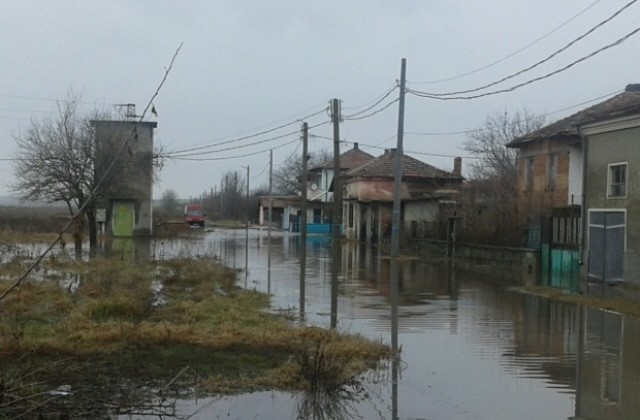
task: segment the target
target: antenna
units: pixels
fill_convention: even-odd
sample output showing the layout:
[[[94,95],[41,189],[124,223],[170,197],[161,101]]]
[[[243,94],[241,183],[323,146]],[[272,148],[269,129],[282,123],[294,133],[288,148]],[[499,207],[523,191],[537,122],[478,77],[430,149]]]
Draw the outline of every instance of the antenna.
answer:
[[[139,116],[136,115],[135,104],[131,103],[127,103],[125,104],[115,104],[114,107],[123,119],[127,121],[131,121],[136,120]]]

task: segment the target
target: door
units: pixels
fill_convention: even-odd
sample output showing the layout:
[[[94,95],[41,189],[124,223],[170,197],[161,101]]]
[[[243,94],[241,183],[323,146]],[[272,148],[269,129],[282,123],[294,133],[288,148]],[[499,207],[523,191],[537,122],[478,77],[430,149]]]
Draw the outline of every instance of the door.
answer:
[[[619,282],[623,281],[623,271],[625,243],[625,212],[621,211],[591,211],[589,214],[589,256],[588,275],[590,279],[598,280],[604,282]]]
[[[133,233],[134,221],[135,220],[134,213],[135,211],[134,202],[128,201],[114,201],[112,207],[112,220],[113,218],[112,232],[114,236],[123,237],[131,237]]]

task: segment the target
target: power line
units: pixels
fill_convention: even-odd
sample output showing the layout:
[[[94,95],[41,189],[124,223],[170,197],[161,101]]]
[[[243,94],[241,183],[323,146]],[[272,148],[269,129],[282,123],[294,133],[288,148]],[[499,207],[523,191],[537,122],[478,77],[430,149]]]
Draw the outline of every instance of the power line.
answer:
[[[303,142],[299,142],[292,152],[293,153],[289,154],[287,158],[286,158],[281,162],[275,165],[276,166],[280,166],[284,164],[292,158],[296,153],[300,147],[302,143]],[[299,140],[298,138],[297,140]]]
[[[398,88],[398,84],[396,83],[393,87],[384,94],[371,105],[364,109],[356,113],[350,115],[346,115],[342,117],[345,119],[352,119],[357,116],[369,111],[385,100],[386,98]]]
[[[526,50],[540,41],[546,38],[568,24],[600,2],[602,0],[596,0],[584,9],[569,19],[565,21],[555,28],[521,48],[510,54],[489,64],[480,67],[475,69],[458,75],[445,78],[420,82],[408,82],[412,84],[432,84],[455,80],[474,74],[500,63]]]
[[[251,177],[253,179],[259,178],[267,169],[269,167],[269,163],[267,160],[267,162],[263,169],[257,174]]]
[[[464,130],[460,131],[444,132],[415,132],[405,131],[405,134],[421,136],[444,136],[453,135],[468,134],[476,132],[480,132],[490,130],[486,128],[478,128],[476,129]],[[623,92],[622,90],[619,90],[585,101],[560,109],[543,114],[538,114],[543,117],[544,117],[558,113],[580,106],[606,98]]]
[[[362,120],[373,116],[385,110],[395,103],[399,101],[398,97],[381,108],[369,114],[364,115],[356,117],[346,117],[343,119],[351,121]]]
[[[468,96],[450,96],[446,97],[438,95],[437,96],[429,93],[408,89],[407,92],[419,97],[442,100],[467,100],[504,93],[511,92],[519,88],[550,77],[565,71],[574,66],[604,51],[621,44],[640,31],[640,26],[624,36],[609,44],[587,55],[580,58],[561,68],[541,76],[529,80],[505,89]]]
[[[263,143],[277,140],[298,133],[298,131],[293,131],[280,135],[272,137],[265,139],[261,139],[254,142],[234,146],[230,146],[225,148],[215,150],[195,152],[191,153],[182,153],[180,152],[166,153],[163,157],[173,158],[204,155],[218,153],[226,151],[235,150],[252,146]]]
[[[216,147],[222,145],[233,143],[240,141],[245,140],[256,137],[273,132],[300,122],[301,120],[297,119],[273,128],[269,129],[256,133],[235,138],[228,140],[223,141],[195,147],[180,149],[176,149],[167,153],[183,153],[196,151]],[[325,108],[321,110],[316,112],[308,115],[302,118],[302,120],[311,118],[325,112]]]
[[[177,157],[171,157],[169,158],[175,160],[198,161],[213,161],[222,160],[233,159],[252,156],[267,152],[275,149],[282,148],[299,140],[295,139],[281,145],[262,150],[255,152],[239,155],[228,156],[212,158],[199,158]]]
[[[460,157],[464,159],[483,159],[479,157],[454,155],[439,154],[423,152],[407,150],[404,150],[405,153],[428,156],[437,157],[442,157],[453,158]],[[359,145],[375,149],[386,150],[389,149],[384,147],[359,142]]]
[[[615,12],[609,17],[590,29],[561,48],[557,50],[545,58],[517,72],[490,83],[472,89],[443,93],[426,93],[427,95],[434,96],[448,96],[459,95],[476,92],[496,85],[516,77],[533,69],[549,61],[572,46],[612,20],[619,15],[625,10],[638,1],[639,0],[631,0],[631,1]]]

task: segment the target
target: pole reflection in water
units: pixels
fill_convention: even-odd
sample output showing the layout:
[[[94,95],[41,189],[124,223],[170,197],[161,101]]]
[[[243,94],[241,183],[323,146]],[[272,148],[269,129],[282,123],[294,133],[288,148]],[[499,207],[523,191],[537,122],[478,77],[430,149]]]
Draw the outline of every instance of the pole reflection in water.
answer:
[[[399,264],[397,258],[391,258],[390,265],[390,277],[391,313],[391,334],[392,356],[392,419],[394,420],[398,419],[398,374],[400,354],[398,344],[398,306],[399,284]]]
[[[272,247],[271,232],[271,228],[269,225],[268,238],[268,246],[267,267],[267,293],[271,295],[271,279],[272,257]]]
[[[332,241],[331,247],[332,251],[331,274],[331,305],[330,326],[333,330],[337,327],[338,309],[338,278],[341,267],[342,252],[340,240],[336,241]]]
[[[299,308],[300,324],[305,325],[305,298],[306,276],[306,241],[304,236],[301,236],[300,251],[300,275],[299,294],[300,292],[299,301]]]

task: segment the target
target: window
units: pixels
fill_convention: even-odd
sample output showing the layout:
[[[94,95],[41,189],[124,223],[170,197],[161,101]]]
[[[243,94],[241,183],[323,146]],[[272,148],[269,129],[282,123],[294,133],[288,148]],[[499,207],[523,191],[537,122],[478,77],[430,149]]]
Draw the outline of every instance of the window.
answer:
[[[617,163],[615,164],[610,164],[608,172],[608,185],[607,198],[623,198],[627,196],[627,163]]]
[[[551,190],[555,189],[556,185],[557,163],[557,155],[552,154],[547,156],[547,189]]]
[[[525,190],[530,191],[533,189],[534,167],[534,159],[532,158],[527,158],[525,161]]]

